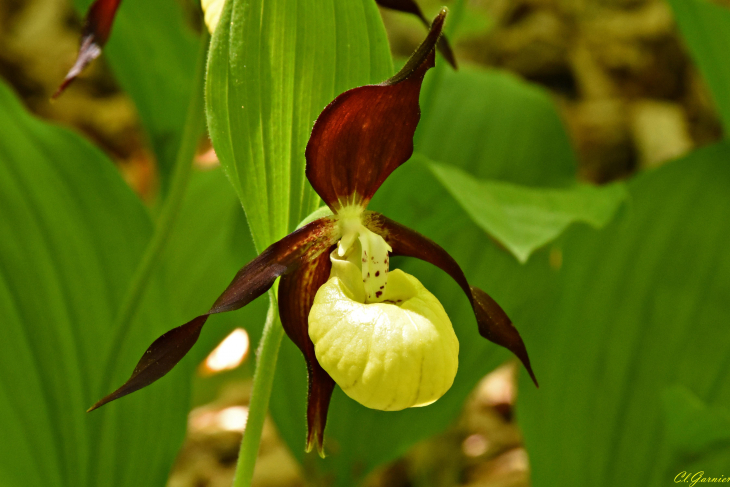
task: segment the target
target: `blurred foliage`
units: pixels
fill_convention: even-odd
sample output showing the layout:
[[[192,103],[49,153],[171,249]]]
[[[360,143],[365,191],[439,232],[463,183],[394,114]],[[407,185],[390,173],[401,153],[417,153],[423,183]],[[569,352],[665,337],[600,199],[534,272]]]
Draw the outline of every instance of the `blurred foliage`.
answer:
[[[510,74],[493,70],[485,74],[484,70],[466,66],[456,72],[440,63],[426,79],[421,100],[423,114],[416,136],[416,150],[437,162],[458,165],[479,179],[498,179],[529,186],[567,186],[575,182],[576,159],[574,151],[554,104],[544,89],[525,82]]]
[[[183,367],[159,387],[89,417],[83,411],[124,379],[146,343],[166,329],[177,316],[172,305],[162,300],[165,292],[159,278],[150,283],[148,295],[131,328],[114,329],[115,314],[153,228],[144,207],[102,153],[75,134],[29,117],[6,85],[0,83],[0,173],[0,313],[3,317],[1,346],[0,406],[3,440],[0,444],[0,484],[11,486],[61,486],[106,485],[113,478],[116,485],[163,484],[184,434],[180,426],[185,420],[189,391],[189,367]]]
[[[713,407],[728,407],[730,392],[727,383],[730,309],[725,297],[730,290],[730,257],[726,244],[730,228],[727,217],[730,148],[724,143],[701,150],[657,170],[640,175],[628,184],[633,204],[625,214],[599,233],[576,228],[557,244],[564,263],[550,285],[561,292],[544,303],[544,314],[526,329],[526,341],[541,344],[532,351],[536,369],[541,371],[542,388],[535,392],[524,379],[518,411],[532,465],[534,485],[611,485],[631,479],[631,485],[666,485],[678,472],[689,468],[667,440],[668,421],[677,426],[671,415],[672,403],[662,403],[667,390],[682,386]],[[708,475],[719,475],[730,466],[730,455],[726,454],[700,462]],[[685,424],[683,440],[695,443],[704,432]]]
[[[156,158],[162,194],[166,192],[181,139],[187,104],[193,85],[197,46],[192,28],[187,25],[180,4],[175,0],[125,0],[119,8],[110,39],[104,50],[105,56],[122,88],[133,100]],[[92,0],[73,0],[79,12],[86,12]]]
[[[724,127],[726,138],[730,130],[730,66],[726,61],[725,56],[730,45],[730,11],[726,8],[712,4],[706,0],[668,0],[674,11],[678,26],[689,48],[694,59],[708,84]]]

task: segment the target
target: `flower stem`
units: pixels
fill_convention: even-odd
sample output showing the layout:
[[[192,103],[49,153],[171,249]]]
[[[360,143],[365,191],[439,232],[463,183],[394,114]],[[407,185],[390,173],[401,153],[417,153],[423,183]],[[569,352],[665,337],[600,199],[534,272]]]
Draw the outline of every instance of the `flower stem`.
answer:
[[[115,318],[115,328],[118,340],[112,342],[121,347],[140,305],[151,276],[157,267],[178,217],[192,170],[192,162],[198,145],[199,139],[205,128],[204,93],[204,82],[207,52],[210,39],[209,33],[205,29],[201,35],[195,75],[187,110],[185,123],[173,170],[169,191],[165,199],[152,236],[137,267]],[[114,367],[106,367],[111,371]]]
[[[269,291],[270,303],[265,325],[257,354],[256,365],[247,421],[242,441],[233,483],[233,487],[250,487],[252,480],[264,423],[268,409],[273,383],[279,350],[284,332],[279,318],[276,295],[273,289]]]

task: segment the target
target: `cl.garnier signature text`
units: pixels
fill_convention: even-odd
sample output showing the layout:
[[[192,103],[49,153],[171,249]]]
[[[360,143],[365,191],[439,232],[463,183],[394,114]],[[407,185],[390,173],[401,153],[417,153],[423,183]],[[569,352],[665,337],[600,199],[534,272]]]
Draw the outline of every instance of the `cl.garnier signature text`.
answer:
[[[683,471],[675,475],[674,482],[677,483],[687,483],[691,487],[698,483],[730,483],[730,477],[722,475],[718,476],[705,476],[705,471],[699,471],[695,473]]]

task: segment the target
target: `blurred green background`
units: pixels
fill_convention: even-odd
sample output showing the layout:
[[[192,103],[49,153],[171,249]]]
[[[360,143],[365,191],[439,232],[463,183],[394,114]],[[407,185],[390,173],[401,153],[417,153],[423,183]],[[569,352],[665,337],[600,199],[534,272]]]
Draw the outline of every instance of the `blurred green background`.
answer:
[[[440,59],[425,81],[415,157],[386,182],[370,206],[432,237],[458,259],[470,281],[486,290],[504,307],[524,337],[541,387],[536,390],[509,354],[478,338],[471,312],[459,289],[436,268],[403,259],[393,263],[416,275],[445,305],[461,342],[460,370],[452,390],[433,406],[390,414],[364,409],[336,390],[328,420],[326,461],[304,453],[305,370],[299,351],[285,338],[254,482],[258,486],[339,485],[396,486],[669,485],[680,472],[705,471],[705,477],[730,477],[730,303],[730,220],[730,146],[725,142],[730,124],[730,3],[691,0],[467,0],[454,7],[446,29],[461,66],[455,73]],[[229,486],[246,415],[255,350],[267,306],[263,298],[239,312],[212,318],[195,350],[168,379],[90,416],[82,411],[125,377],[151,339],[206,309],[238,269],[255,255],[245,216],[206,139],[199,143],[193,177],[174,231],[123,343],[113,341],[112,319],[152,231],[169,183],[190,90],[200,16],[195,2],[125,0],[106,53],[54,104],[48,100],[75,57],[85,2],[0,0],[0,309],[5,323],[0,331],[0,485],[112,485]],[[422,24],[408,15],[381,10],[396,65],[410,53],[425,35]],[[238,326],[245,329],[233,351],[249,350],[238,368],[214,374],[204,360]],[[422,0],[422,9],[431,17],[443,3]]]

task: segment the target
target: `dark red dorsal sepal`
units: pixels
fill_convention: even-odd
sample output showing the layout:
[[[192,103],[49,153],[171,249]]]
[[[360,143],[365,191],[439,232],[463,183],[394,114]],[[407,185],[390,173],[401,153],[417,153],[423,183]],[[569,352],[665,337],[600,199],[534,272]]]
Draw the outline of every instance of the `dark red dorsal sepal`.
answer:
[[[445,8],[434,21],[427,37],[399,72],[388,80],[378,85],[370,85],[352,89],[340,95],[323,110],[315,124],[306,149],[306,175],[316,192],[335,213],[344,206],[355,204],[365,207],[385,179],[399,166],[410,158],[413,152],[413,137],[420,118],[419,97],[422,81],[427,70],[434,66],[434,47],[441,33],[446,12]]]

